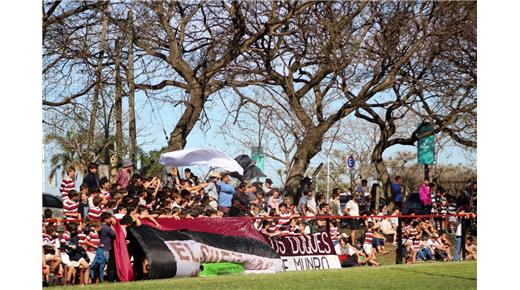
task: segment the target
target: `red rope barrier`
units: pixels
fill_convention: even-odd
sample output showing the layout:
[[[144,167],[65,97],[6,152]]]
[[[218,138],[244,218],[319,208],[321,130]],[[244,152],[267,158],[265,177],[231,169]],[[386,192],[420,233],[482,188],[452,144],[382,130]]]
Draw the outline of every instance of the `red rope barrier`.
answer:
[[[441,214],[419,215],[376,215],[354,216],[295,216],[291,218],[308,219],[349,219],[360,218],[362,219],[375,218],[379,219],[384,218],[435,218],[458,217],[470,217],[468,218],[476,217],[476,213],[463,213],[459,214]],[[253,220],[261,219],[264,220],[268,220],[287,219],[287,217],[273,216],[264,216],[258,217],[246,216],[234,218],[241,218]],[[84,222],[80,219],[71,220],[61,219],[49,219],[45,222],[61,222],[65,223],[76,222]],[[226,217],[222,217],[223,219],[228,218]],[[158,219],[163,219],[161,218],[155,218]]]

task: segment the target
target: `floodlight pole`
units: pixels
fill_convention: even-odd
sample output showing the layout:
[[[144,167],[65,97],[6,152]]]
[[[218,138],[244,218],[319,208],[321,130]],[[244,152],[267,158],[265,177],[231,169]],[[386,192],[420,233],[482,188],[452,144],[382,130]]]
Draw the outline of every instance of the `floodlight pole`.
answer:
[[[330,193],[329,189],[330,181],[330,150],[327,155],[327,180],[326,195],[326,199],[328,203],[330,200]]]

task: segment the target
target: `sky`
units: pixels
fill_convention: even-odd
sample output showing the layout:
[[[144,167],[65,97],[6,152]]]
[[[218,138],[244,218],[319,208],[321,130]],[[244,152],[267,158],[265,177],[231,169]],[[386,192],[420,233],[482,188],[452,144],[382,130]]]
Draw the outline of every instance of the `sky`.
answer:
[[[167,141],[164,132],[169,134],[173,129],[182,112],[179,105],[176,109],[170,104],[159,105],[155,102],[150,102],[143,93],[136,93],[136,101],[137,127],[145,133],[138,137],[138,144],[146,151],[157,150],[167,145]],[[208,116],[210,120],[210,127],[204,132],[197,123],[188,138],[186,148],[211,148],[223,151],[232,157],[242,154],[250,154],[250,148],[244,148],[237,144],[227,144],[222,134],[218,132],[221,125],[227,115],[226,110],[218,98],[213,98],[208,111]],[[453,146],[439,152],[437,162],[441,164],[456,164],[469,165],[476,158],[475,153],[469,160],[466,153],[459,148]],[[43,167],[42,186],[44,191],[57,195],[61,176],[51,185],[47,177],[50,170],[49,158],[53,155],[51,146],[46,146]],[[281,182],[275,171],[283,166],[277,162],[266,158],[264,173],[273,180],[276,186],[282,186]],[[416,151],[415,146],[405,146],[397,145],[385,151],[383,158],[387,158],[398,151]],[[316,167],[323,161],[326,169],[326,153],[321,152],[311,160],[310,167]],[[205,176],[208,172],[208,168],[192,167],[193,172],[199,176]],[[341,146],[335,145],[334,149],[342,150]],[[124,106],[123,110],[126,110],[126,97],[123,102]],[[81,182],[80,177],[76,182],[78,187]],[[257,132],[250,132],[256,136]]]

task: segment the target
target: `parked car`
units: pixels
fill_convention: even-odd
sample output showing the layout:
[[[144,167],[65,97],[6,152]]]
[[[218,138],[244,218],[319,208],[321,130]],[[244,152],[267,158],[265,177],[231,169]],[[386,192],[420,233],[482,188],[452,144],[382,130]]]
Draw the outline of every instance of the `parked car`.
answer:
[[[63,203],[61,197],[47,193],[42,193],[42,215],[46,208],[47,209],[51,209],[53,213],[53,217],[58,218],[62,218],[64,217],[63,208]]]
[[[414,193],[410,193],[406,199],[403,204],[402,214],[411,214],[412,212],[416,214],[422,214],[423,211],[421,202],[420,201],[419,193],[417,192],[412,192]]]

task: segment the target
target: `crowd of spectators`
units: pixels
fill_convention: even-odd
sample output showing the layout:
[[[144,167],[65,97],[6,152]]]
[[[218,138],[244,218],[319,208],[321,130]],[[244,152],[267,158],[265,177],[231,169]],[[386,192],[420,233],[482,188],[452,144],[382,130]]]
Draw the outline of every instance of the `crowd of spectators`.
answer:
[[[45,211],[42,224],[43,240],[42,266],[44,283],[49,282],[51,276],[62,284],[86,284],[117,280],[113,249],[114,225],[118,219],[124,230],[127,226],[140,225],[142,219],[147,219],[159,229],[158,218],[207,218],[246,216],[252,217],[253,226],[264,235],[272,237],[285,235],[308,234],[315,231],[329,231],[343,266],[370,265],[379,266],[378,256],[388,254],[384,244],[389,239],[395,247],[397,239],[397,219],[388,215],[399,215],[403,199],[399,176],[391,186],[397,207],[390,213],[384,202],[378,210],[374,205],[366,181],[362,181],[361,186],[350,194],[350,199],[345,205],[340,202],[341,189],[335,188],[328,202],[323,194],[316,193],[312,188],[310,179],[304,180],[301,187],[295,195],[287,194],[273,187],[273,183],[268,177],[263,183],[257,182],[250,183],[240,182],[236,187],[227,173],[211,172],[205,180],[198,177],[187,167],[181,175],[176,168],[170,168],[164,178],[143,178],[137,173],[133,173],[133,163],[125,160],[112,183],[106,177],[98,179],[97,164],[88,164],[88,173],[76,192],[75,168],[68,169],[60,187],[64,208],[64,220],[52,217],[52,211]],[[408,263],[414,263],[419,260],[460,260],[461,238],[461,218],[446,221],[442,219],[411,219],[402,227],[403,255]],[[419,190],[426,209],[433,213],[467,212],[471,209],[460,206],[453,209],[442,188],[432,189],[429,183],[424,183]],[[465,246],[468,258],[476,258],[476,248],[471,239],[466,239]],[[446,237],[446,232],[454,232],[456,239],[455,255],[450,254],[450,242]],[[326,217],[342,215],[355,217],[363,215],[381,216],[381,218],[357,218],[339,219]]]

